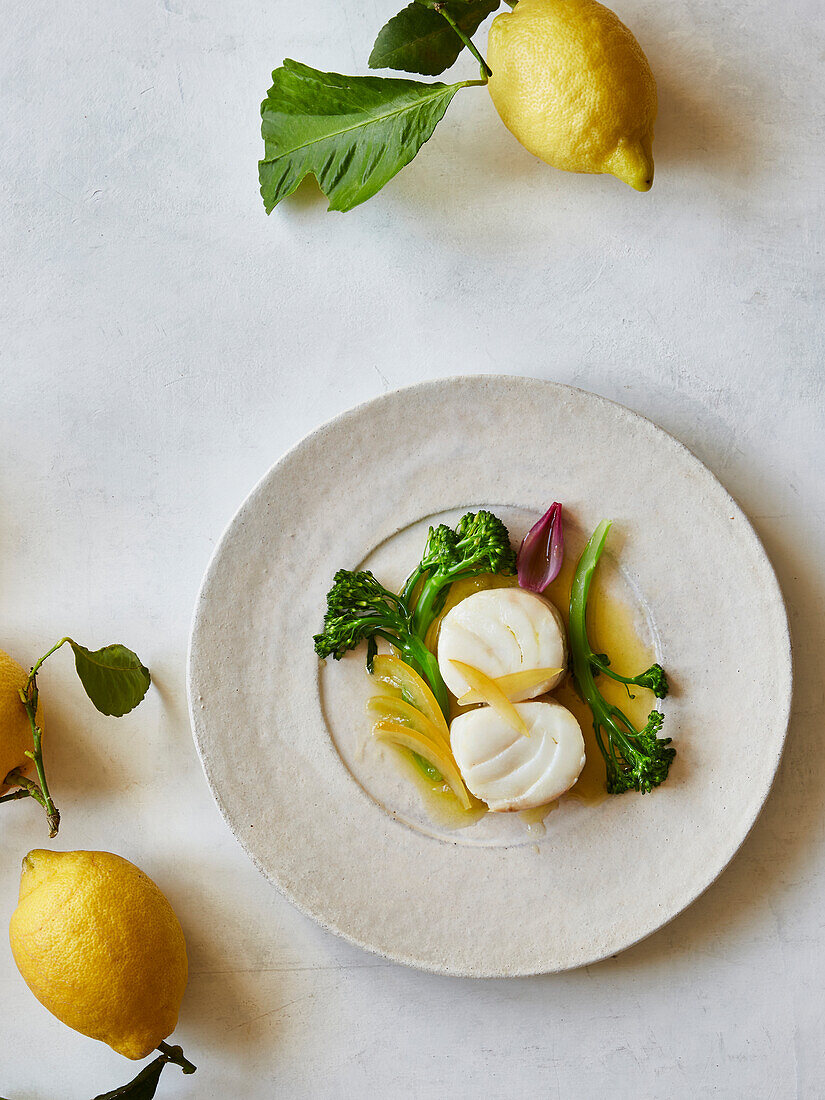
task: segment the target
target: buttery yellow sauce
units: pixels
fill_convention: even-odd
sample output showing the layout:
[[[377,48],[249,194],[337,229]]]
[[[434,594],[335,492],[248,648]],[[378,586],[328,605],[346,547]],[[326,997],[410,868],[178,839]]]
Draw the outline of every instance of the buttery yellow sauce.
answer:
[[[606,594],[600,579],[601,565],[593,576],[588,603],[588,634],[594,653],[608,653],[613,668],[622,675],[633,676],[645,669],[656,660],[653,649],[640,638],[636,625],[637,616],[631,606]],[[585,767],[573,788],[555,802],[519,813],[527,831],[539,837],[545,832],[544,820],[563,799],[571,798],[594,806],[607,798],[604,761],[595,739],[591,710],[578,696],[569,674],[561,685],[546,697],[554,699],[570,710],[578,719],[584,737],[586,753]],[[463,811],[447,786],[434,785],[424,777],[406,753],[399,751],[398,756],[421,793],[434,820],[446,828],[462,828],[478,820],[486,811],[486,805],[474,798],[472,810]],[[606,700],[619,707],[638,728],[643,727],[656,702],[653,694],[646,689],[631,687],[632,699],[623,685],[601,674],[596,681]],[[518,585],[517,577],[484,575],[453,584],[446,604],[427,634],[427,645],[435,650],[442,619],[452,607],[474,592]],[[567,553],[560,574],[543,594],[558,608],[567,628],[571,585],[579,555]],[[470,708],[462,708],[452,699],[452,718]]]
[[[548,815],[559,806],[560,799],[557,799],[552,802],[536,807],[518,812],[518,816],[524,825],[528,833],[534,836],[539,837],[545,835],[546,831],[545,820]]]
[[[470,809],[465,811],[446,783],[436,785],[424,775],[406,750],[390,745],[397,758],[402,771],[418,789],[431,820],[443,828],[452,830],[466,827],[477,821],[488,812],[487,806],[468,792],[472,804]]]

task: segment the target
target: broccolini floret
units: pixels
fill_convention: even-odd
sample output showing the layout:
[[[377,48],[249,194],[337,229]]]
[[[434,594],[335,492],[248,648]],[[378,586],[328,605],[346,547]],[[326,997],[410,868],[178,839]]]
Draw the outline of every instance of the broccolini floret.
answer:
[[[449,720],[449,695],[440,673],[436,659],[413,630],[411,614],[400,597],[383,587],[370,571],[352,571],[341,569],[335,575],[327,599],[327,608],[322,632],[314,637],[315,651],[322,660],[331,656],[337,660],[364,640],[368,643],[367,665],[370,669],[378,638],[397,648],[402,659],[419,673],[428,682],[445,717]]]
[[[418,637],[423,638],[436,616],[443,607],[450,585],[456,581],[488,573],[512,575],[516,572],[516,555],[510,544],[509,533],[505,524],[489,511],[482,510],[476,513],[468,513],[463,516],[454,530],[443,524],[430,529],[422,560],[407,580],[401,592],[401,599],[411,612],[413,630]]]
[[[611,672],[606,656],[594,654],[588,639],[586,623],[587,602],[591,581],[602,552],[611,523],[604,520],[593,533],[578,562],[571,589],[569,627],[573,672],[579,691],[591,710],[597,743],[606,763],[607,790],[611,795],[634,789],[644,794],[664,782],[676,753],[669,738],[657,737],[664,721],[661,712],[654,710],[650,713],[645,727],[638,731],[622,711],[603,697],[595,682],[595,672],[602,672],[623,683],[647,687],[660,699],[667,694],[667,681],[662,667],[656,664],[635,678],[625,678]]]

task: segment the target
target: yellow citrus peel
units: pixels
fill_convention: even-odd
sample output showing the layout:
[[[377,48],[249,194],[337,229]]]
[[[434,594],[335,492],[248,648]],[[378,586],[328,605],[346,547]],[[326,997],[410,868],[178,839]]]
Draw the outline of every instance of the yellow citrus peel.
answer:
[[[525,722],[505,693],[496,682],[480,670],[462,661],[452,660],[452,664],[466,681],[472,691],[478,694],[482,700],[494,709],[508,725],[525,737],[529,737],[529,731]]]
[[[456,764],[440,745],[411,728],[391,719],[381,719],[373,725],[373,735],[377,740],[394,744],[418,754],[440,773],[465,810],[469,810],[472,804]]]
[[[445,738],[442,729],[423,713],[401,698],[378,694],[367,701],[367,712],[373,715],[380,720],[390,720],[406,726],[450,752],[449,743]]]
[[[380,654],[373,659],[372,675],[378,681],[387,686],[390,690],[403,698],[433,723],[441,732],[444,740],[449,744],[449,731],[446,721],[430,688],[420,675],[401,659],[393,655]]]
[[[563,672],[561,668],[538,668],[536,669],[523,670],[500,677],[489,679],[493,684],[500,689],[507,699],[512,701],[513,697],[532,690],[539,685]],[[458,699],[458,703],[463,706],[481,703],[489,701],[478,691],[472,689]]]

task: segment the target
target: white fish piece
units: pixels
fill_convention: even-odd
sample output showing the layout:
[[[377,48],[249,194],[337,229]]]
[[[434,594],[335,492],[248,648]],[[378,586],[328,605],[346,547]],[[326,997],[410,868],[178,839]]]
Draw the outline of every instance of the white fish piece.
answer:
[[[473,666],[492,679],[524,670],[543,668],[565,668],[567,659],[566,637],[562,619],[556,608],[540,595],[519,588],[480,591],[467,597],[450,610],[441,623],[438,645],[438,658],[441,674],[448,688],[457,698],[469,691],[469,686],[451,662],[457,660]],[[563,672],[516,695],[514,701],[531,699],[553,689],[562,680]]]
[[[491,707],[485,706],[467,712],[453,719],[450,732],[452,751],[466,785],[475,797],[486,803],[492,812],[530,809],[553,801],[575,784],[585,764],[585,746],[580,726],[574,715],[559,703],[532,701],[515,705],[529,729],[530,737],[518,734]]]

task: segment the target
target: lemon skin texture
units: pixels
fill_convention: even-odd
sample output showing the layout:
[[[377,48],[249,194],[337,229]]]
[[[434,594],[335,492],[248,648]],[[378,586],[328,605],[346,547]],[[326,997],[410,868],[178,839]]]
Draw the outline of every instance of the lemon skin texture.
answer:
[[[24,770],[31,763],[24,753],[33,748],[32,735],[28,717],[19,695],[20,690],[25,689],[28,678],[28,674],[23,667],[6,653],[0,649],[0,794],[9,789],[4,781],[9,772],[18,767]],[[37,722],[42,730],[41,709],[38,705]]]
[[[552,166],[568,171],[612,174],[639,191],[649,191],[653,180],[652,140],[657,108],[656,84],[645,55],[629,29],[610,10],[593,0],[520,0],[512,12],[500,14],[490,27],[487,59],[493,73],[488,86],[494,104],[504,124],[531,153]]]
[[[174,1030],[187,980],[187,956],[183,933],[173,909],[157,886],[137,867],[117,855],[95,851],[56,852],[35,849],[24,858],[18,906],[10,922],[10,946],[20,973],[37,999],[60,1020],[78,1032],[106,1043],[128,1059],[145,1058]]]

